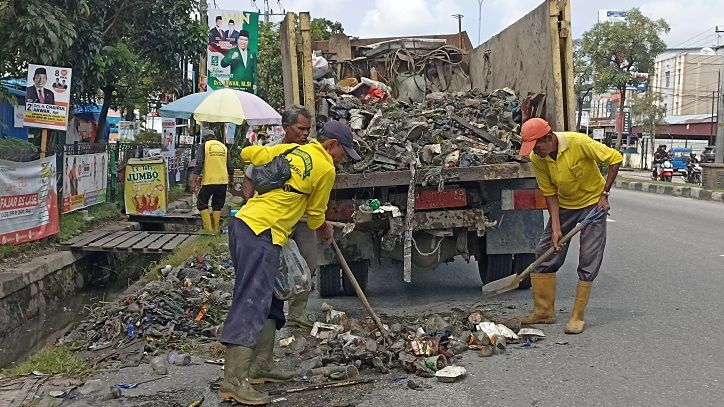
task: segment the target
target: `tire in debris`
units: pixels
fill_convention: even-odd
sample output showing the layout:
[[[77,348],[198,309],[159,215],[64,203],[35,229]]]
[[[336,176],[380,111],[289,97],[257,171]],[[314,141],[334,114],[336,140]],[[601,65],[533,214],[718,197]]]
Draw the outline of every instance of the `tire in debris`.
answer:
[[[340,265],[335,264],[330,264],[326,265],[320,266],[319,271],[319,291],[320,297],[327,298],[339,296],[343,292],[342,287],[342,278]]]
[[[531,253],[518,253],[514,255],[513,264],[513,272],[517,274],[521,273],[531,264],[535,261],[535,254]],[[530,275],[520,282],[519,289],[527,289],[531,287]]]
[[[361,288],[363,292],[367,293],[366,292],[368,281],[369,260],[364,260],[355,262],[348,263],[351,271]],[[352,285],[349,281],[347,277],[343,273],[342,279],[343,291],[343,295],[350,296],[356,296],[356,293]]]

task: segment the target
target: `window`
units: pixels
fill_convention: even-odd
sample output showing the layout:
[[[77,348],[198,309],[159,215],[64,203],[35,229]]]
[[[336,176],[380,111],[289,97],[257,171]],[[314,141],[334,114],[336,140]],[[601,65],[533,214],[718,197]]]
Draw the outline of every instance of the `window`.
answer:
[[[681,69],[677,69],[677,84],[680,85],[681,85]]]
[[[666,71],[665,74],[665,87],[670,87],[670,71]]]

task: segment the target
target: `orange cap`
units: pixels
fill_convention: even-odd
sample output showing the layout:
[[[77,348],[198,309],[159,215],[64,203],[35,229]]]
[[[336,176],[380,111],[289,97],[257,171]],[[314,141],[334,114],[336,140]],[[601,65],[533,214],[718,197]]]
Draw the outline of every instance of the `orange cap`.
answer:
[[[541,118],[532,118],[523,123],[521,130],[521,139],[522,143],[519,153],[521,157],[530,155],[534,148],[537,140],[551,132],[551,128],[548,122]]]

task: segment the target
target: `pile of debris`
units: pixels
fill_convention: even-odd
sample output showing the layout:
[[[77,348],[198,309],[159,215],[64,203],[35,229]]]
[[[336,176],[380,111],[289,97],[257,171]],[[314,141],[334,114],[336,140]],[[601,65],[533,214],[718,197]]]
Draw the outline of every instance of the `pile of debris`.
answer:
[[[329,304],[323,304],[326,315],[326,323],[316,322],[309,335],[290,336],[279,341],[281,346],[288,354],[298,354],[304,358],[301,365],[305,378],[313,382],[327,379],[354,379],[361,369],[374,369],[383,374],[399,369],[424,377],[437,377],[442,381],[452,381],[465,375],[464,369],[452,365],[459,355],[468,351],[476,351],[482,358],[505,352],[507,347],[514,343],[520,343],[519,347],[531,347],[535,341],[545,337],[542,331],[535,329],[521,328],[518,320],[512,319],[495,322],[486,319],[480,311],[450,314],[445,317],[435,314],[423,320],[416,318],[393,318],[396,322],[384,326],[387,332],[382,333],[370,319],[360,320],[348,317],[346,312],[335,310]]]
[[[215,335],[216,327],[222,323],[231,304],[234,280],[233,268],[227,255],[216,257],[209,256],[189,258],[182,266],[174,268],[167,266],[159,271],[161,279],[150,282],[131,295],[126,296],[116,303],[107,304],[99,309],[91,310],[89,317],[65,335],[63,341],[72,342],[85,349],[93,351],[119,346],[142,339],[149,343],[157,342],[168,344],[192,337],[211,337]]]
[[[513,91],[506,88],[487,93],[476,89],[465,92],[450,93],[436,92],[427,94],[422,103],[369,103],[370,89],[375,88],[375,82],[363,79],[363,83],[349,89],[328,83],[318,87],[318,97],[317,116],[320,128],[326,121],[331,119],[347,122],[355,132],[362,160],[355,163],[348,163],[342,171],[353,173],[404,170],[409,169],[410,162],[415,162],[417,167],[468,167],[506,162],[518,159],[517,150],[520,145],[519,129],[522,118],[521,103]]]

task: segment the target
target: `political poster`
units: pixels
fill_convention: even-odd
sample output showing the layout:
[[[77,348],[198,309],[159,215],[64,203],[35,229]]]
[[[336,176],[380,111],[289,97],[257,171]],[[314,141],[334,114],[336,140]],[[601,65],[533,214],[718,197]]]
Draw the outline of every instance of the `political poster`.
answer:
[[[24,126],[42,128],[65,131],[67,127],[72,69],[52,66],[29,64],[25,101]]]
[[[108,172],[108,152],[94,154],[74,155],[65,154],[63,164],[63,180],[62,203],[61,209],[62,213],[66,213],[100,203],[106,202],[106,196]]]
[[[18,244],[36,240],[56,234],[60,231],[58,209],[58,197],[56,189],[56,156],[51,156],[46,158],[29,162],[16,162],[0,160],[0,188],[3,192],[0,196],[0,244]]]
[[[175,150],[176,120],[172,118],[162,118],[162,133],[161,137],[162,147],[162,151],[167,152],[172,152]]]
[[[126,166],[124,188],[125,209],[127,214],[150,215],[165,215],[167,208],[167,193],[168,187],[166,163],[164,159],[160,158],[158,159],[131,159]]]
[[[230,88],[255,93],[256,89],[259,21],[259,13],[213,9],[208,10],[209,37],[207,55],[207,86],[212,89]]]

